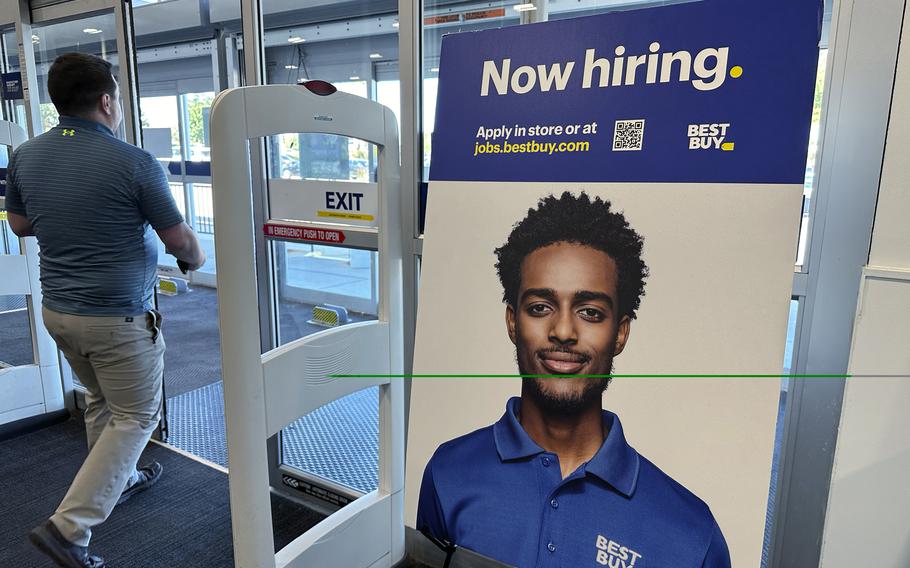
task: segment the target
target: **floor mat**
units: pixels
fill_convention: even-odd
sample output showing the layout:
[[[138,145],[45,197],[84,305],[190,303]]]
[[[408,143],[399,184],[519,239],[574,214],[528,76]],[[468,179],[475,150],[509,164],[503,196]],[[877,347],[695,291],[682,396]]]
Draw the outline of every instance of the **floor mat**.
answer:
[[[24,298],[24,296],[0,296],[0,300],[7,300],[7,306],[11,309],[4,311],[0,309],[0,367],[25,365],[35,363],[28,311],[24,308],[11,306],[10,299]]]
[[[284,463],[366,493],[378,487],[378,387],[373,387],[355,393],[322,407],[289,425],[284,431],[283,442]],[[217,383],[168,399],[169,443],[193,454],[226,467],[227,460],[222,382]]]
[[[158,445],[150,444],[139,463],[157,459],[164,466],[164,474],[158,484],[115,509],[109,519],[95,530],[91,546],[92,553],[102,556],[111,567],[148,568],[229,568],[233,566],[233,557],[227,475]],[[27,543],[27,533],[50,515],[61,500],[86,454],[84,428],[79,420],[70,421],[0,443],[0,501],[3,505],[3,513],[0,517],[0,566],[15,566],[19,568],[47,568],[51,562]],[[281,548],[321,520],[323,516],[295,503],[273,496],[272,507],[276,549]]]
[[[195,285],[190,292],[173,296],[159,295],[159,308],[165,318],[165,336],[168,343],[165,366],[165,382],[168,399],[169,443],[214,463],[227,466],[223,395],[220,362],[221,357],[216,290]],[[334,402],[291,424],[285,431],[283,442],[284,462],[297,468],[363,492],[370,492],[378,486],[378,390],[373,387]],[[284,343],[325,329],[307,322],[311,318],[312,304],[283,301],[279,305],[281,336]],[[351,314],[351,322],[373,318],[360,314]]]
[[[194,287],[191,292],[173,296],[158,295],[158,307],[163,316],[163,331],[167,347],[165,354],[165,383],[166,395],[170,398],[221,380],[220,353],[220,338],[218,326],[217,296],[214,289]]]

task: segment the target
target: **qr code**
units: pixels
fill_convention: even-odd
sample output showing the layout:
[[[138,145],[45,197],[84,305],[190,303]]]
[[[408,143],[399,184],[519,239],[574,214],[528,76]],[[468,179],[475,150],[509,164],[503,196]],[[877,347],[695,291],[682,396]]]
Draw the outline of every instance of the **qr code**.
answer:
[[[643,136],[645,121],[644,119],[636,119],[634,120],[617,120],[615,124],[613,144],[613,151],[634,151],[641,150],[643,145]]]

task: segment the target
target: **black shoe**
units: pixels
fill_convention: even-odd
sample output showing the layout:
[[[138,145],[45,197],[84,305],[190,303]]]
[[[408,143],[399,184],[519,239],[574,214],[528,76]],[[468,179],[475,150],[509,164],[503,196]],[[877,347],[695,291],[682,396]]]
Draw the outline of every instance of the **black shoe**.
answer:
[[[49,520],[30,532],[29,539],[40,551],[50,557],[60,566],[66,568],[104,568],[105,564],[104,560],[97,556],[89,555],[86,547],[81,547],[66,540],[52,522]]]
[[[122,504],[134,495],[147,489],[157,482],[163,472],[163,468],[161,464],[157,462],[152,462],[138,469],[140,476],[140,480],[135,483],[124,490],[118,500],[117,505]]]

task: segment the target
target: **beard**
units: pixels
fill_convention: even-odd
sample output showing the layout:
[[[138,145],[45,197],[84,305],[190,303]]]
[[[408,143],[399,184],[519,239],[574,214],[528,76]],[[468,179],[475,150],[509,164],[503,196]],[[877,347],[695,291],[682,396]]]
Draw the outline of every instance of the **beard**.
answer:
[[[582,389],[571,392],[554,392],[547,388],[547,382],[555,380],[566,380],[557,378],[523,377],[522,382],[522,394],[527,394],[543,412],[552,416],[569,417],[575,416],[591,406],[601,406],[601,398],[611,381],[612,377],[584,379],[584,385]],[[612,359],[609,363],[609,375],[613,372]],[[520,374],[531,374],[520,368]]]

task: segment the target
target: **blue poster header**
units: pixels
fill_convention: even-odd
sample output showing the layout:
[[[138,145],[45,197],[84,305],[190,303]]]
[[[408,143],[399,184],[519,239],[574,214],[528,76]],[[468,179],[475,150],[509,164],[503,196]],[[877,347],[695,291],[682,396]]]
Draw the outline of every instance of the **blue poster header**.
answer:
[[[0,87],[2,87],[2,98],[9,101],[14,100],[20,100],[24,98],[24,91],[22,83],[21,72],[11,72],[0,75]]]
[[[822,3],[817,0],[778,0],[759,3],[736,0],[707,0],[494,30],[447,35],[443,39],[430,180],[475,181],[783,183],[802,183],[805,169],[817,65]]]

